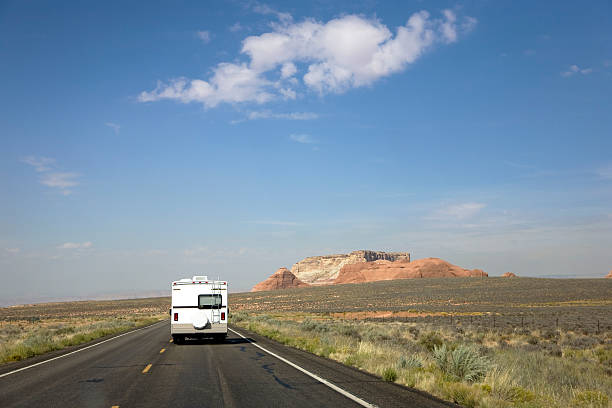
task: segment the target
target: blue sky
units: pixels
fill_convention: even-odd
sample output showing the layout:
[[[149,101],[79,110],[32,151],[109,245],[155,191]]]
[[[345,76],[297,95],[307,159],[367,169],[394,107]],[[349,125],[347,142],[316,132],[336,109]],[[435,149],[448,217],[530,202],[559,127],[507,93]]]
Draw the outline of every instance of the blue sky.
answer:
[[[163,291],[171,280],[199,273],[228,279],[236,290],[246,290],[276,270],[308,256],[364,249],[411,251],[414,259],[435,256],[468,268],[481,268],[495,276],[509,271],[525,276],[601,277],[612,267],[612,12],[610,2],[591,2],[589,8],[575,2],[333,2],[129,2],[27,2],[0,4],[0,141],[0,249],[1,303]]]

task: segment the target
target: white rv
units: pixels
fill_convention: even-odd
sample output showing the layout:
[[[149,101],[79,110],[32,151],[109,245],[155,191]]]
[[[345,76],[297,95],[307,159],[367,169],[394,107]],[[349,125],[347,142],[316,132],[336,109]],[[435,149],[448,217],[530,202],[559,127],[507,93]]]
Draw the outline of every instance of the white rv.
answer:
[[[207,276],[193,276],[191,279],[187,278],[172,282],[171,334],[175,343],[180,344],[188,337],[213,337],[220,340],[224,339],[227,335],[228,305],[228,286],[226,281],[209,280]]]

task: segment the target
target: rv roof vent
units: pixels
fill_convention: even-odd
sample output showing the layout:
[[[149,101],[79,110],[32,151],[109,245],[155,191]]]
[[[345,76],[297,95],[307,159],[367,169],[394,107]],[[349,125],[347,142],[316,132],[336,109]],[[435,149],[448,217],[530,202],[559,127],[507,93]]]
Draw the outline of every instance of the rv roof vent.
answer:
[[[192,280],[195,281],[208,281],[208,277],[206,276],[193,276]]]

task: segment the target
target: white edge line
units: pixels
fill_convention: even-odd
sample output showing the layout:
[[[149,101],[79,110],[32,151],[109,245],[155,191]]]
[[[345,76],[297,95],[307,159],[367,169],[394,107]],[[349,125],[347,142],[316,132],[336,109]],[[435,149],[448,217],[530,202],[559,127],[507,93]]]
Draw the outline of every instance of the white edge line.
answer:
[[[34,367],[74,354],[100,345],[123,336],[142,330],[148,328],[152,327],[158,324],[163,323],[163,321],[147,326],[143,327],[133,330],[127,332],[113,337],[92,345],[84,347],[74,351],[43,361],[24,367],[2,374],[0,374],[0,378]]]
[[[251,344],[256,347],[273,356],[314,379],[329,387],[335,391],[359,404],[364,407],[371,408],[378,408],[377,406],[365,401],[330,382],[322,378],[317,375],[312,373],[292,362],[274,353],[255,343],[238,332],[230,328],[227,329],[231,331],[246,340]]]

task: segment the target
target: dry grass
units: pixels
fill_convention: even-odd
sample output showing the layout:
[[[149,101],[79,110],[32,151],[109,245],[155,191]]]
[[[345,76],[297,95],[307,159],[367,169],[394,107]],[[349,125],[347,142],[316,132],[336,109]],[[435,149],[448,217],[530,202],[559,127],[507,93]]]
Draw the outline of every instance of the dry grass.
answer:
[[[110,301],[72,302],[51,303],[0,308],[0,363],[17,361],[37,355],[90,341],[101,337],[126,331],[133,328],[149,324],[167,317],[169,298],[142,299]]]
[[[612,387],[612,290],[612,280],[488,279],[467,278],[463,279],[423,279],[296,289],[282,291],[234,294],[229,298],[233,309],[230,322],[278,341],[373,373],[385,379],[426,391],[447,400],[471,407],[609,407]]]

